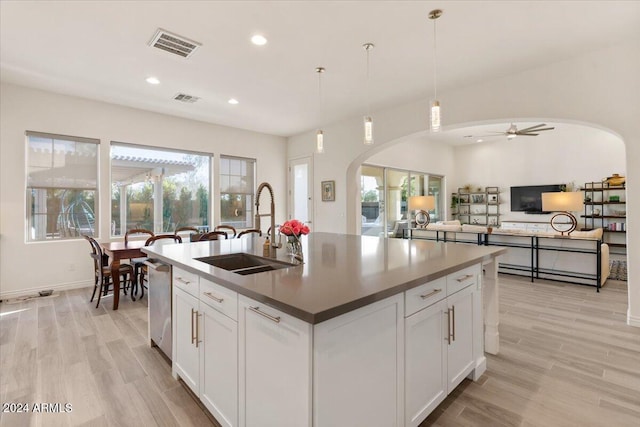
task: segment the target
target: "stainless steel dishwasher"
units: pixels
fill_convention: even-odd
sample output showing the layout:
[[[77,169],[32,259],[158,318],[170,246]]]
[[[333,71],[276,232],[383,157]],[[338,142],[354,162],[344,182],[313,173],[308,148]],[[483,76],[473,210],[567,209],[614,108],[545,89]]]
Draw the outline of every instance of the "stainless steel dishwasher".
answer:
[[[152,345],[157,345],[169,359],[172,359],[172,326],[171,322],[172,308],[171,273],[171,267],[157,260],[151,259],[144,262],[148,269],[148,303],[149,337]]]

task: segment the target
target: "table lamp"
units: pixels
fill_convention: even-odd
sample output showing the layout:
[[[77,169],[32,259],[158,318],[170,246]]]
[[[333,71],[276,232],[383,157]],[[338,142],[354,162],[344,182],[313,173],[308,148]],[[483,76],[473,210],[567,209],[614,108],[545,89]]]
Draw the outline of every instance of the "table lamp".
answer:
[[[582,192],[551,192],[547,193],[542,193],[542,210],[550,212],[559,212],[551,218],[550,224],[553,229],[564,235],[565,232],[569,234],[576,229],[577,223],[576,217],[569,212],[574,211],[578,211],[582,209],[584,196]],[[560,217],[566,217],[570,220],[570,225],[568,229],[558,228],[556,227],[555,220]]]
[[[409,197],[408,202],[409,210],[413,210],[417,211],[415,215],[416,226],[419,228],[425,228],[429,224],[430,220],[429,210],[433,210],[435,207],[435,197],[430,195],[425,196],[413,196]]]

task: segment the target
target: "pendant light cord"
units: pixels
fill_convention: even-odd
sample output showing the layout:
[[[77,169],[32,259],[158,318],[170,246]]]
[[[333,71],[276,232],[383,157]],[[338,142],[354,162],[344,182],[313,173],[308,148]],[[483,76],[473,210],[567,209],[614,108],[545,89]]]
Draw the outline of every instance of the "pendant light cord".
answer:
[[[433,19],[434,27],[433,25],[434,37],[434,90],[434,99],[437,100],[437,46],[437,40],[436,23],[437,19]]]
[[[319,119],[320,123],[318,127],[319,128],[321,128],[322,120],[322,87],[321,76],[323,72],[322,70],[318,69],[317,74],[318,72],[318,103]]]
[[[369,74],[370,66],[370,59],[369,52],[371,48],[372,47],[367,47],[366,50],[366,87],[367,109],[367,116],[370,116],[370,109],[371,111],[370,104],[369,83],[369,78],[370,72]]]

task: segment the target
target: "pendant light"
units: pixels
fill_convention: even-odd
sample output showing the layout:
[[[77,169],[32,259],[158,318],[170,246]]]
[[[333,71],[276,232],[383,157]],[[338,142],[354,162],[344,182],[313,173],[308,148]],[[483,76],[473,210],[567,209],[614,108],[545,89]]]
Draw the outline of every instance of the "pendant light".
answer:
[[[362,45],[366,52],[366,89],[367,111],[366,116],[365,114],[363,123],[364,127],[364,144],[369,145],[373,144],[373,124],[370,112],[369,78],[370,63],[369,56],[369,52],[376,46],[372,43],[366,43]]]
[[[430,123],[430,130],[433,132],[439,132],[441,127],[441,116],[440,103],[437,98],[437,48],[436,25],[436,20],[442,15],[443,11],[439,9],[430,11],[428,16],[433,22],[434,37],[433,42],[434,40],[434,99],[431,104]]]
[[[315,70],[318,75],[318,105],[320,121],[321,123],[322,111],[322,92],[321,75],[325,72],[325,68],[321,67],[317,67]],[[324,136],[323,131],[319,128],[316,133],[316,153],[320,154],[324,153],[324,149],[323,142]]]

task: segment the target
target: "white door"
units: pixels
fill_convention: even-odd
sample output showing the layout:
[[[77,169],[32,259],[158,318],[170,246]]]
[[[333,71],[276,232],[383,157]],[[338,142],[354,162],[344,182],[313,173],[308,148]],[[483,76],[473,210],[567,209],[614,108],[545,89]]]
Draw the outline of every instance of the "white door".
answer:
[[[448,346],[448,392],[450,393],[474,368],[473,345],[473,321],[474,297],[478,297],[475,291],[476,286],[472,285],[446,298],[448,300],[451,342]]]
[[[416,313],[405,319],[405,425],[413,427],[418,426],[445,398],[447,394],[447,327],[447,302],[443,300]]]
[[[313,178],[311,157],[296,159],[289,161],[289,219],[297,219],[307,224],[311,224],[313,219],[313,202],[312,198],[313,190],[312,184]]]
[[[201,346],[201,382],[200,386],[201,392],[200,399],[210,412],[223,427],[234,427],[238,425],[237,419],[238,415],[238,379],[237,322],[205,304],[201,304],[200,308],[203,315],[200,332],[203,338]]]
[[[176,344],[173,362],[177,373],[196,395],[199,395],[199,348],[196,347],[196,342],[198,324],[199,318],[198,314],[199,303],[198,299],[178,288],[174,288],[175,304],[175,310],[174,317],[176,324]]]

